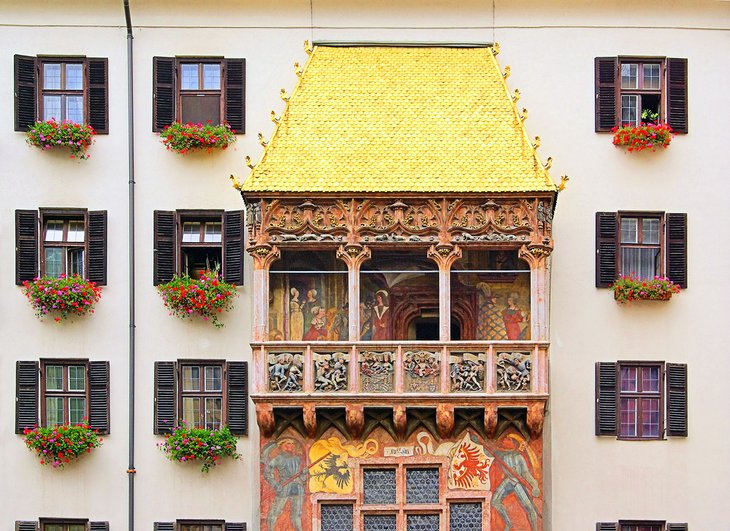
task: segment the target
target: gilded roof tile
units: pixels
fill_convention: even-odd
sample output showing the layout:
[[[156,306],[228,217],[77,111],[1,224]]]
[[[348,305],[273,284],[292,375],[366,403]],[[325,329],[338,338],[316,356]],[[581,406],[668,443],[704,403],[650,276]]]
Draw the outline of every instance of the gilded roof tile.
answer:
[[[320,46],[316,46],[261,158],[243,184],[242,190],[248,192],[509,192],[555,191],[556,187],[537,156],[491,49],[487,47]]]

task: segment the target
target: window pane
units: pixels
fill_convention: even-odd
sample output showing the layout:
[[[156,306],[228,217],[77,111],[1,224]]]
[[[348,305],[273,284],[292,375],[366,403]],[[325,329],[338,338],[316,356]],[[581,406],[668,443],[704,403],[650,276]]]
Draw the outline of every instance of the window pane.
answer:
[[[195,428],[200,427],[200,398],[196,397],[183,397],[182,401],[183,403],[183,421],[188,427]]]
[[[61,89],[61,65],[56,63],[44,63],[43,68],[43,88],[52,90]]]
[[[200,242],[200,223],[196,222],[184,222],[183,225],[183,235],[182,242]]]
[[[221,242],[221,230],[222,224],[218,222],[210,222],[205,224],[204,242]]]
[[[407,531],[438,531],[440,528],[440,518],[438,514],[412,514],[407,516]]]
[[[83,524],[72,524],[68,526],[68,531],[85,531],[87,527]]]
[[[659,367],[644,367],[640,370],[642,371],[642,392],[659,392]]]
[[[68,390],[71,391],[81,391],[85,390],[85,366],[68,366],[69,383]]]
[[[210,90],[220,90],[220,85],[221,69],[220,64],[203,64],[203,89]]]
[[[422,504],[439,503],[439,469],[433,468],[422,469],[420,468],[408,468],[406,471],[406,495],[408,504]]]
[[[619,436],[634,437],[637,435],[636,427],[637,421],[637,399],[631,398],[622,398],[620,401],[620,417]]]
[[[198,90],[198,64],[181,64],[181,90]]]
[[[68,399],[69,401],[69,424],[73,425],[82,423],[86,415],[85,408],[86,402],[86,398],[76,397],[72,397]]]
[[[79,124],[83,123],[84,119],[83,112],[83,96],[66,96],[66,112],[65,119]]]
[[[186,123],[190,122],[203,124],[209,121],[215,124],[221,124],[221,119],[220,115],[221,107],[220,95],[216,94],[209,94],[205,95],[197,94],[185,95],[181,96],[182,117],[182,121]]]
[[[364,469],[363,476],[364,504],[392,504],[396,503],[396,480],[395,469]]]
[[[353,517],[353,505],[321,505],[321,514],[320,525],[321,531],[352,531],[354,526]]]
[[[66,64],[66,90],[83,90],[83,72],[81,64]]]
[[[63,241],[63,221],[57,220],[50,220],[46,222],[46,228],[45,241],[51,241],[58,242]]]
[[[396,515],[365,514],[363,518],[364,526],[364,531],[397,531],[396,526]]]
[[[626,275],[632,274],[642,279],[651,279],[659,273],[660,269],[659,259],[660,255],[660,248],[635,248],[621,247],[621,274]]]
[[[63,366],[51,366],[49,365],[45,367],[46,375],[46,390],[51,391],[59,391],[63,390]]]
[[[659,398],[652,398],[650,399],[642,399],[642,437],[659,437]]]
[[[620,374],[621,392],[635,392],[638,390],[637,383],[637,367],[621,367]]]
[[[200,367],[196,366],[183,366],[183,391],[201,391],[200,380]]]
[[[63,424],[63,416],[64,400],[60,397],[46,397],[46,424],[48,427],[52,427]]]
[[[638,88],[638,64],[633,64],[631,63],[627,64],[625,63],[621,65],[621,88]]]
[[[51,248],[47,247],[45,250],[45,275],[53,277],[58,277],[63,273],[62,254],[62,248]]]
[[[643,89],[660,89],[660,64],[644,64],[643,69]]]
[[[84,242],[84,221],[68,221],[68,232],[66,241],[73,242]]]
[[[659,219],[642,219],[642,243],[647,244],[659,244]]]
[[[43,100],[43,119],[47,121],[53,119],[60,121],[63,119],[61,112],[61,95],[55,95],[51,96],[47,95],[44,95]]]
[[[621,95],[621,121],[623,125],[638,125],[639,119],[639,97],[635,95]]]
[[[216,430],[221,428],[222,410],[222,398],[205,398],[205,428],[207,429]]]
[[[69,268],[68,275],[75,275],[84,276],[84,253],[83,249],[73,249],[69,251]]]
[[[222,391],[222,368],[219,366],[205,366],[205,391]]]
[[[449,519],[449,531],[482,531],[482,503],[454,503],[449,505],[450,518]]]
[[[621,218],[621,243],[638,243],[638,218]]]
[[[204,526],[204,531],[222,531],[222,526],[218,524],[214,525],[208,525]]]
[[[45,524],[43,527],[44,531],[63,531],[63,526],[58,524]]]

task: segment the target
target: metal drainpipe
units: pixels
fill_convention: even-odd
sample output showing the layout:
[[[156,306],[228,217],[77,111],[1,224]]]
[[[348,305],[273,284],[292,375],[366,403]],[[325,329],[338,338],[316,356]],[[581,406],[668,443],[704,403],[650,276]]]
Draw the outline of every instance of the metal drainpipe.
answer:
[[[135,523],[135,509],[134,482],[136,471],[134,462],[135,452],[135,353],[136,344],[135,281],[135,191],[134,168],[134,123],[133,100],[133,34],[129,4],[129,0],[123,0],[127,32],[128,120],[128,234],[129,276],[129,363],[128,402],[128,428],[129,432],[128,451],[128,531],[134,531]]]

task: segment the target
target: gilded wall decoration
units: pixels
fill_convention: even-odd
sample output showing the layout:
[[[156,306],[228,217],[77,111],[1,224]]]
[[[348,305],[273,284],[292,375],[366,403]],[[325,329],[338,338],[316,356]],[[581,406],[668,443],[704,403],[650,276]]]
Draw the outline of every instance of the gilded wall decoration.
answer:
[[[440,353],[422,350],[405,352],[403,361],[405,373],[405,390],[409,392],[438,392],[440,385]]]
[[[349,458],[367,458],[375,454],[379,448],[379,442],[374,439],[368,439],[361,444],[348,444],[335,437],[321,439],[312,444],[309,451],[309,490],[313,493],[319,492],[343,494],[352,493],[354,488],[352,467],[349,462]]]
[[[329,392],[344,391],[348,389],[348,364],[349,354],[345,352],[336,352],[332,353],[313,353],[312,357],[314,362],[315,374],[314,386],[315,391],[324,392]]]
[[[453,353],[450,357],[450,388],[452,392],[483,392],[485,389],[485,374],[486,354],[482,352],[473,353],[467,352],[461,353]]]
[[[283,352],[279,353],[269,353],[268,358],[269,390],[276,392],[286,391],[289,392],[298,392],[303,390],[303,355],[299,353]]]
[[[496,360],[497,386],[497,391],[529,391],[531,380],[531,356],[529,352],[498,352]]]
[[[365,392],[379,392],[386,393],[394,391],[394,353],[387,351],[364,351],[358,353],[360,380],[360,391]]]

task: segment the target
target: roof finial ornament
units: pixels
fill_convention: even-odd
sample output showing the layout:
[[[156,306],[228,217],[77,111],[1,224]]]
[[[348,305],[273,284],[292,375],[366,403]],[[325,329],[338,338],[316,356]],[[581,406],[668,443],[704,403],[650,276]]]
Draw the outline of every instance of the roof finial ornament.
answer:
[[[295,62],[294,65],[295,71],[295,75],[296,73],[297,77],[301,77],[303,72],[303,70],[298,62]]]
[[[520,120],[524,122],[527,119],[528,115],[528,111],[527,109],[523,107],[521,113]]]
[[[281,89],[280,90],[280,96],[283,101],[288,102],[290,97],[287,93],[287,91],[283,88]]]
[[[268,142],[264,140],[262,133],[258,133],[258,140],[261,146],[266,147],[268,144]]]
[[[249,169],[254,169],[254,164],[253,164],[251,159],[250,156],[246,156],[244,160],[247,167],[251,168]]]
[[[504,69],[503,76],[504,79],[507,79],[511,74],[511,67],[508,65],[506,65]]]
[[[512,101],[516,103],[520,99],[521,95],[520,91],[516,88],[512,97]]]
[[[493,55],[495,56],[499,54],[500,50],[500,46],[498,42],[495,42],[492,47]]]
[[[553,159],[552,157],[548,157],[545,164],[543,164],[543,168],[546,170],[549,170],[552,166]]]
[[[240,191],[242,187],[242,183],[237,180],[235,176],[231,174],[230,177],[230,179],[234,188]]]
[[[563,191],[566,187],[567,182],[571,179],[566,175],[562,175],[564,176],[561,176],[561,181],[558,187],[559,192]]]
[[[309,55],[311,55],[313,51],[313,47],[310,45],[309,40],[305,40],[304,43],[304,48],[305,52]]]
[[[270,114],[272,122],[276,123],[277,125],[280,121],[280,117],[277,116],[275,112],[275,111],[272,110]]]
[[[534,142],[532,144],[533,148],[535,149],[539,148],[541,144],[541,140],[540,136],[535,136]]]

